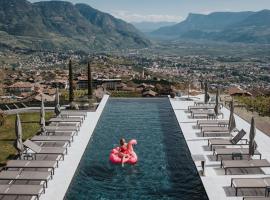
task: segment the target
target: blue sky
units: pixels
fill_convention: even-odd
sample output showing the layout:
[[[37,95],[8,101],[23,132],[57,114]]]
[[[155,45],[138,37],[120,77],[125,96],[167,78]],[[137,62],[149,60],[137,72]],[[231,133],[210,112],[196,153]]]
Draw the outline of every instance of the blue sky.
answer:
[[[270,0],[67,0],[74,3],[85,3],[91,6],[104,12],[108,12],[114,16],[122,19],[129,22],[152,21],[169,21],[178,22],[183,20],[187,17],[188,13],[201,13],[206,14],[217,11],[256,11],[264,9],[270,9]],[[41,1],[39,0],[29,0],[32,2]]]

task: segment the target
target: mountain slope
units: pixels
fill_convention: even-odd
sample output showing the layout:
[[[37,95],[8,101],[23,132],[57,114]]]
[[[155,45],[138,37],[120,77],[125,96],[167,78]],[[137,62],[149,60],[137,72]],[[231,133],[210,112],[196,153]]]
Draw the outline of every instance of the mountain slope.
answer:
[[[60,1],[51,1],[32,3],[25,0],[0,0],[0,38],[1,36],[0,46],[5,46],[41,50],[83,50],[87,51],[92,50],[106,50],[128,48],[140,48],[147,47],[151,43],[144,36],[131,25],[108,14],[104,13],[92,8],[88,5],[82,4],[73,5],[72,3]]]
[[[143,38],[143,35],[132,25],[127,23],[120,19],[117,19],[110,15],[106,13],[101,12],[85,4],[76,4],[75,6],[81,14],[83,16],[92,24],[100,28],[101,30],[104,34],[109,34],[115,37],[115,38],[119,40],[117,42],[121,40],[125,40],[121,42],[135,43],[142,46],[147,46],[149,45],[149,41]],[[120,43],[117,44],[120,45]]]
[[[171,26],[176,24],[176,22],[150,22],[144,21],[146,22],[132,22],[133,25],[139,30],[145,33],[148,33],[156,30],[162,27]]]
[[[170,27],[165,27],[153,32],[152,31],[152,36],[159,37],[164,37],[176,39],[176,38],[183,39],[190,39],[195,40],[199,39],[219,41],[233,42],[252,43],[263,43],[270,44],[270,10],[263,10],[257,12],[221,13],[214,13],[207,15],[194,14],[190,14],[188,18],[184,21],[180,23]]]
[[[30,36],[35,36],[44,35],[46,31],[45,29],[46,29],[42,21],[42,18],[37,9],[30,3],[24,0],[0,0],[0,30],[3,31],[7,32],[8,34],[21,36],[25,35]]]
[[[232,42],[239,42],[260,43],[270,43],[270,10],[264,10],[255,13],[244,20],[238,23],[231,26],[227,27],[222,31],[219,33],[215,35],[211,36],[212,39]]]
[[[217,13],[212,13],[208,15],[198,14],[189,14],[189,15],[186,20],[177,24],[173,26],[160,28],[152,33],[154,35],[165,35],[173,37],[176,37],[180,35],[189,31],[196,31],[215,32],[223,30],[225,27],[239,22],[245,19],[253,13],[251,12],[241,12],[237,13],[225,12],[215,12]]]

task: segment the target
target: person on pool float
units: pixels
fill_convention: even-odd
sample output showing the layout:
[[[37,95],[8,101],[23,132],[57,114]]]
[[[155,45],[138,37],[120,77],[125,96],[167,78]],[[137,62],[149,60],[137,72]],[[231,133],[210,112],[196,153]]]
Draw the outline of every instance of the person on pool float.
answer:
[[[121,137],[120,142],[120,150],[118,155],[119,155],[120,158],[121,156],[121,163],[123,168],[125,162],[128,160],[129,160],[130,156],[130,154],[133,150],[132,146],[133,145],[128,145],[123,137],[122,139]],[[131,146],[132,149],[130,149],[130,146]]]

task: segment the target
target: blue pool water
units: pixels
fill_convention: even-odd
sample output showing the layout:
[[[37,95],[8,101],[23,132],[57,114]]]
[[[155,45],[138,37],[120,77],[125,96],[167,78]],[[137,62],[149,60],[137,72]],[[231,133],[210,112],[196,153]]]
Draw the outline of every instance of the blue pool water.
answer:
[[[138,200],[143,199],[152,200],[161,199],[202,200],[208,199],[194,164],[180,128],[174,114],[168,99],[109,99],[85,152],[78,167],[71,184],[66,194],[65,200],[84,200],[89,199],[110,200],[119,199]],[[110,150],[118,145],[119,141],[122,136],[128,140],[133,138],[137,139],[138,143],[134,148],[139,158],[138,164],[133,166],[127,165],[123,168],[118,165],[112,165],[108,161]]]

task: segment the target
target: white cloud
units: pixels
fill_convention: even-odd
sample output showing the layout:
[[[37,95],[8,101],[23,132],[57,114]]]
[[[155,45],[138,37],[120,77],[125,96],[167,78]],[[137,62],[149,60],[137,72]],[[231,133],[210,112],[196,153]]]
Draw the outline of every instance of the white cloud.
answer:
[[[112,11],[111,14],[117,18],[123,19],[124,20],[128,22],[140,22],[144,21],[151,22],[179,22],[183,20],[184,19],[180,16],[170,15],[163,15],[155,14],[143,15],[141,14],[131,13],[127,11]]]

